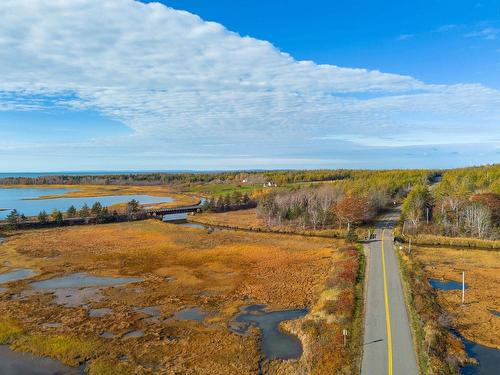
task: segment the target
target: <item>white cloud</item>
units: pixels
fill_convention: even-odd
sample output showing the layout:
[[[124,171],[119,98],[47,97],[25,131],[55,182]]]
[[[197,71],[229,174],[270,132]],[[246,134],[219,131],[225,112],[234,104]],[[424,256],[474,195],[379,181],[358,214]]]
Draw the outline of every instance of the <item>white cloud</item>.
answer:
[[[398,38],[398,40],[402,41],[411,39],[416,35],[412,34],[400,34]]]
[[[213,22],[205,22],[196,15],[172,9],[157,3],[145,4],[130,0],[1,0],[0,5],[0,110],[34,110],[54,105],[79,109],[86,108],[96,109],[111,118],[121,121],[133,130],[136,142],[155,143],[160,141],[188,140],[202,134],[208,143],[221,140],[235,144],[252,139],[257,145],[259,137],[279,137],[294,142],[293,137],[314,136],[348,129],[367,139],[388,133],[407,133],[423,122],[414,119],[421,117],[433,118],[438,129],[440,120],[468,126],[469,133],[487,127],[498,129],[500,118],[500,92],[480,85],[469,84],[447,85],[431,85],[407,76],[298,61],[267,42],[238,35]]]
[[[480,37],[488,40],[492,40],[496,39],[499,34],[500,36],[500,28],[488,27],[482,29],[477,31],[471,32],[465,35],[467,37]]]

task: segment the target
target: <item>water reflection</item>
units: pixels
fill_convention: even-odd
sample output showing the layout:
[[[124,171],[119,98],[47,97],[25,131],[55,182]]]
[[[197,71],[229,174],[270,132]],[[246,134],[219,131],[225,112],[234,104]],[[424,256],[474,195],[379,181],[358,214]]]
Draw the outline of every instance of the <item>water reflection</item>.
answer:
[[[76,288],[92,286],[110,286],[129,283],[139,282],[143,281],[143,278],[135,277],[111,277],[95,276],[82,272],[54,278],[46,280],[33,282],[29,285],[36,289],[46,289],[69,288]]]
[[[27,269],[20,269],[0,274],[0,283],[3,283],[15,281],[23,279],[29,278],[34,275],[34,271],[26,268]]]
[[[279,326],[282,321],[297,319],[307,315],[307,309],[286,310],[265,312],[266,305],[249,305],[244,308],[241,314],[237,315],[235,319],[235,324],[230,324],[230,329],[237,334],[246,334],[251,325],[256,326],[261,330],[262,336],[261,344],[262,350],[265,356],[270,359],[286,359],[299,358],[302,354],[302,344],[298,338],[280,330]]]
[[[478,361],[478,365],[468,365],[462,368],[459,372],[463,375],[495,375],[499,374],[500,364],[500,350],[483,346],[465,339],[466,338],[461,337],[468,355]]]
[[[446,280],[430,279],[429,282],[432,288],[440,290],[448,291],[455,290],[462,290],[462,283],[460,282],[455,281],[451,280]],[[465,288],[467,289],[469,285],[465,284]]]

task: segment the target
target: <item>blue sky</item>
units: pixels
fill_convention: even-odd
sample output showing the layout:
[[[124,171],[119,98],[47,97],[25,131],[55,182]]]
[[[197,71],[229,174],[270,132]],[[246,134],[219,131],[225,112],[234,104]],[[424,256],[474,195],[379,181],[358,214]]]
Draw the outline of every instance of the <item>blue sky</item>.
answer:
[[[3,0],[0,7],[0,171],[220,169],[264,168],[350,168],[445,167],[500,162],[500,3],[493,1],[422,1],[406,2],[344,1],[170,0],[149,4],[128,0],[82,0],[49,4],[24,0]]]
[[[205,20],[218,22],[238,33],[269,41],[280,49],[289,53],[299,60],[311,60],[321,64],[333,64],[341,66],[366,68],[411,76],[429,83],[480,83],[500,89],[500,3],[496,1],[437,0],[433,1],[394,1],[312,0],[308,1],[290,0],[259,1],[249,0],[232,1],[228,0],[203,1],[195,0],[165,0],[161,2],[177,9],[184,9],[199,15]],[[490,39],[468,35],[488,28],[493,29],[492,34],[497,37]]]

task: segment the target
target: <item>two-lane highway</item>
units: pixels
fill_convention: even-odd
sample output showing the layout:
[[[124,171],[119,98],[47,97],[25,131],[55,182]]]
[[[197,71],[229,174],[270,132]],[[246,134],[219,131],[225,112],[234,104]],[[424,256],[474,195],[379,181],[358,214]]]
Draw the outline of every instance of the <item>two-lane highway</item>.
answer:
[[[376,233],[377,238],[365,246],[368,257],[367,280],[367,293],[365,313],[364,338],[364,345],[361,375],[418,375],[418,371],[415,354],[400,277],[398,264],[393,248],[393,241],[392,224],[397,215],[397,211],[388,215],[380,221]]]

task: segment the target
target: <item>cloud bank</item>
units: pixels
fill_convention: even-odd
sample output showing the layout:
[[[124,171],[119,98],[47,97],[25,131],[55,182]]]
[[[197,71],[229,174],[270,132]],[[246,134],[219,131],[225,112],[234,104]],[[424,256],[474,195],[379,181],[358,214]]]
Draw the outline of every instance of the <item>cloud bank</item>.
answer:
[[[199,149],[201,144],[193,139],[202,136],[207,144],[216,141],[236,146],[248,142],[281,148],[283,155],[293,156],[292,144],[297,138],[331,140],[341,134],[356,134],[345,139],[358,144],[385,145],[388,134],[397,142],[399,133],[408,145],[408,137],[417,132],[420,138],[416,144],[441,144],[446,134],[459,134],[473,142],[484,142],[485,134],[500,127],[500,92],[477,84],[442,85],[425,83],[411,77],[370,70],[316,64],[310,61],[298,61],[265,41],[238,35],[213,22],[207,22],[190,13],[172,9],[157,3],[145,4],[130,0],[1,0],[0,5],[0,111],[35,111],[54,107],[97,110],[105,116],[121,122],[131,129],[132,136],[124,142],[129,146],[142,144]],[[280,142],[268,142],[272,137],[280,137]],[[97,144],[106,144],[106,140],[96,140]]]

